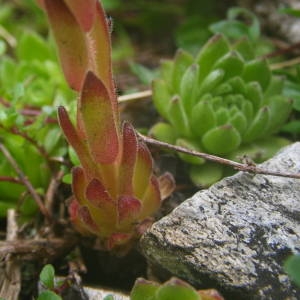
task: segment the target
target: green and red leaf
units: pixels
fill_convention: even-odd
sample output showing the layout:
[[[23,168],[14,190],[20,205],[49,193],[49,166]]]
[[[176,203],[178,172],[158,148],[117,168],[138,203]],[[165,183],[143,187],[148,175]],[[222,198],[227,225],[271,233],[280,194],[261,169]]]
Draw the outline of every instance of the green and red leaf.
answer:
[[[45,0],[44,2],[51,27],[58,46],[59,54],[62,67],[69,85],[76,90],[80,90],[85,75],[89,67],[89,57],[86,42],[85,32],[81,28],[74,16],[63,0]]]
[[[131,196],[123,195],[119,197],[118,202],[118,207],[119,223],[128,221],[129,220],[133,222],[139,213],[141,208],[141,204],[139,200]]]
[[[133,183],[132,181],[137,154],[137,150],[138,144],[136,135],[134,129],[130,123],[124,122],[122,130],[123,146],[122,151],[123,149],[122,157],[119,169],[119,195],[132,195],[133,191]]]
[[[78,106],[87,140],[90,152],[93,158],[96,163],[105,164],[113,163],[119,154],[119,140],[117,124],[115,116],[117,112],[113,110],[112,102],[106,88],[101,80],[96,77],[92,72],[88,72],[84,83]]]

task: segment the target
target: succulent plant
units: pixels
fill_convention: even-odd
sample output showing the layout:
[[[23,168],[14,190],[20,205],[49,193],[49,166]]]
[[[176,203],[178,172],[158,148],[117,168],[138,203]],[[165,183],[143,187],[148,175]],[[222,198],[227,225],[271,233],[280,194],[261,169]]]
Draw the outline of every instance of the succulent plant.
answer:
[[[175,56],[174,61],[166,60],[162,62],[161,71],[161,78],[153,80],[153,98],[155,106],[160,114],[167,122],[161,122],[153,126],[150,132],[153,136],[161,140],[200,151],[235,159],[238,154],[246,154],[256,161],[262,161],[271,156],[278,148],[288,143],[286,140],[275,136],[289,115],[293,102],[282,94],[283,78],[273,76],[267,61],[259,58],[255,58],[253,48],[247,38],[241,39],[232,45],[228,41],[223,35],[217,34],[206,43],[195,58],[187,52],[179,50]],[[211,163],[207,163],[202,159],[180,154],[181,158],[192,165],[190,172],[192,180],[199,185],[209,185],[223,176],[222,167]]]
[[[130,300],[165,300],[169,299],[176,300],[223,300],[223,298],[217,291],[213,289],[203,290],[196,291],[192,286],[185,282],[177,278],[173,277],[168,281],[161,285],[157,283],[140,278],[137,279],[133,288],[130,295]]]
[[[150,216],[160,207],[161,197],[159,186],[159,179],[152,173],[152,159],[149,151],[144,143],[138,140],[134,129],[129,123],[124,122],[121,129],[115,88],[111,73],[111,59],[109,26],[100,2],[96,0],[85,1],[51,0],[40,1],[47,11],[51,26],[58,44],[59,51],[65,75],[71,87],[81,92],[78,99],[76,127],[74,126],[65,108],[60,106],[58,113],[60,125],[69,143],[74,149],[79,159],[81,166],[73,167],[72,176],[73,197],[69,209],[71,220],[78,231],[84,235],[90,235],[98,237],[103,248],[110,250],[127,249],[150,223]]]

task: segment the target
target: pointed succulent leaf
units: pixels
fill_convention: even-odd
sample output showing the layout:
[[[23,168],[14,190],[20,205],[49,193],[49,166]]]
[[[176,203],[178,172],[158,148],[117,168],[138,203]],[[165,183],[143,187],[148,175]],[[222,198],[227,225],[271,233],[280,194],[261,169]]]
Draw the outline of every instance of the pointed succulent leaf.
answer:
[[[131,233],[127,233],[118,232],[111,234],[106,242],[106,246],[105,244],[106,249],[111,250],[112,250],[117,247],[130,243],[130,239],[131,241],[133,237],[133,234]],[[126,253],[126,249],[125,247],[125,251]]]
[[[192,165],[189,171],[189,173],[190,177],[193,183],[197,186],[204,188],[206,188],[218,181],[223,177],[223,166],[220,165],[215,163],[210,162],[206,162],[204,165],[200,166]]]
[[[80,24],[81,28],[86,32],[90,30],[92,26],[95,16],[96,6],[97,0],[87,0],[83,1],[79,0],[64,0],[67,5],[74,16],[78,24]]]
[[[168,103],[170,102],[172,97],[168,89],[168,87],[165,81],[158,79],[154,79],[152,85],[152,90],[153,96],[152,96],[154,104],[157,110],[160,114],[162,116],[169,121],[169,117],[167,111]]]
[[[185,72],[183,75],[180,86],[180,92],[182,99],[184,108],[187,114],[188,114],[192,111],[192,107],[193,105],[196,101],[196,97],[197,83],[199,75],[199,65],[195,64],[192,64]]]
[[[214,36],[203,46],[203,47],[200,51],[196,59],[197,63],[199,64],[200,68],[199,82],[201,82],[208,74],[211,70],[213,66],[214,63],[229,51],[229,45],[227,41],[223,35],[219,34]]]
[[[237,52],[231,51],[225,55],[215,62],[213,69],[220,69],[224,70],[224,76],[223,80],[225,81],[233,77],[238,76],[242,73],[244,64],[244,62],[240,55]]]
[[[237,76],[236,77],[230,78],[227,82],[231,87],[232,90],[234,94],[240,94],[245,95],[246,91],[246,86],[245,82],[240,78],[242,77]]]
[[[175,278],[171,278],[169,281],[164,284],[157,290],[156,295],[157,299],[162,300],[183,300],[181,299],[190,300],[201,300],[200,296],[194,288],[185,282],[179,279]]]
[[[231,93],[233,90],[232,86],[227,82],[226,83],[222,83],[213,90],[212,93],[215,96],[221,96]]]
[[[172,126],[170,124],[162,122],[160,122],[156,124],[150,129],[149,135],[161,141],[167,142],[167,143],[171,144],[175,144],[175,143],[177,136],[176,132]]]
[[[96,77],[92,72],[88,72],[83,87],[79,102],[79,111],[82,117],[82,120],[84,124],[84,130],[86,134],[88,145],[92,156],[97,163],[112,163],[117,157],[119,150],[119,140],[115,115],[117,113],[113,108],[112,99],[110,99],[108,92],[101,80]]]
[[[245,116],[247,120],[247,121],[249,125],[252,121],[254,116],[254,111],[253,107],[252,102],[249,101],[249,100],[245,100],[241,102],[241,110]]]
[[[169,118],[169,119],[173,126],[177,131],[185,136],[189,136],[189,130],[187,117],[185,112],[183,108],[182,100],[179,96],[175,95],[171,100],[168,106],[168,111],[167,111]]]
[[[224,107],[220,107],[215,113],[216,121],[216,125],[218,126],[223,125],[229,122],[230,115],[228,109]]]
[[[145,193],[148,185],[150,181],[150,179],[152,172],[153,163],[151,155],[147,147],[143,142],[139,142],[138,145],[137,152],[137,156],[134,169],[132,182],[133,184],[133,194],[139,199],[141,199]]]
[[[281,95],[284,87],[284,78],[279,76],[273,76],[271,79],[270,83],[268,87],[265,92],[265,98],[268,98],[272,96]]]
[[[79,204],[83,205],[86,204],[85,190],[86,186],[86,179],[83,168],[79,167],[74,167],[72,170],[72,190],[75,197]]]
[[[141,198],[142,206],[139,217],[140,221],[147,217],[152,215],[153,213],[157,211],[160,206],[161,202],[161,196],[160,192],[158,179],[153,175],[151,176],[150,182],[146,191],[142,199]]]
[[[198,292],[201,297],[201,300],[224,300],[224,299],[218,291],[214,289],[207,289],[205,290],[199,290]]]
[[[216,126],[216,116],[213,108],[210,102],[203,100],[205,101],[201,101],[196,105],[194,106],[191,115],[190,124],[192,132],[195,136],[200,137],[206,132],[212,128]]]
[[[91,235],[91,233],[87,227],[83,224],[79,217],[79,208],[81,207],[79,203],[73,197],[69,205],[68,210],[70,217],[70,219],[73,225],[76,229],[79,232],[84,235]]]
[[[238,130],[242,137],[245,132],[247,128],[247,120],[243,113],[239,111],[238,110],[235,114],[230,117],[229,122],[230,124]]]
[[[245,95],[247,99],[249,99],[251,102],[253,107],[253,111],[256,113],[261,106],[263,101],[263,92],[260,85],[259,86],[258,82],[249,82],[246,86],[246,91]]]
[[[99,228],[93,219],[89,210],[87,206],[80,206],[78,209],[78,218],[81,222],[81,223],[86,229],[92,233],[96,234],[100,233]]]
[[[175,56],[174,63],[172,78],[172,85],[174,89],[174,92],[177,93],[180,91],[180,86],[181,80],[187,68],[192,64],[194,60],[192,56],[187,52],[183,50],[179,49],[181,50],[178,50]]]
[[[241,137],[238,131],[230,124],[226,124],[221,126],[214,128],[210,130],[203,136],[202,141],[204,148],[211,153],[221,155],[227,154],[236,149],[241,143]]]
[[[122,130],[123,146],[123,151],[119,171],[119,195],[133,195],[133,181],[132,183],[135,168],[136,158],[137,160],[138,143],[135,131],[131,124],[127,122],[124,122]]]
[[[161,63],[161,74],[164,81],[169,82],[171,79],[173,74],[174,64],[173,60],[167,59],[163,59]],[[172,87],[172,85],[169,86]]]
[[[141,202],[137,199],[131,196],[127,195],[123,195],[119,197],[118,202],[118,213],[119,223],[128,223],[128,222],[133,224],[134,221],[138,216],[141,210]]]
[[[78,133],[75,128],[71,122],[68,114],[64,107],[60,106],[58,109],[58,114],[59,124],[63,131],[66,138],[68,142],[74,149],[83,167],[88,170],[91,168],[91,159],[86,147],[83,143],[78,134]]]
[[[135,283],[132,290],[131,289],[130,298],[132,300],[154,300],[156,299],[155,294],[159,287],[159,284],[146,280],[142,278],[138,278],[135,282]]]
[[[92,70],[101,80],[104,84],[107,89],[109,94],[112,98],[113,105],[115,111],[117,108],[117,103],[116,98],[115,87],[112,75],[111,56],[111,48],[110,31],[106,16],[101,4],[100,1],[96,0],[96,5],[94,22],[92,28],[86,36],[88,52],[89,56],[89,70]]]
[[[270,108],[270,113],[269,126],[267,130],[268,134],[272,134],[276,132],[281,128],[284,123],[288,118],[292,110],[293,101],[290,99],[286,97],[279,95],[275,96],[274,96],[270,99],[270,103],[268,107]]]
[[[60,59],[67,81],[72,88],[76,90],[80,90],[85,74],[88,68],[88,53],[85,38],[85,34],[68,7],[63,0],[45,0],[45,4],[46,10],[51,27],[58,46]]]
[[[269,124],[270,116],[270,111],[269,107],[265,106],[261,108],[260,109],[256,116],[248,128],[243,137],[243,141],[246,143],[252,142],[254,140],[259,138],[264,135],[264,134],[268,128]]]
[[[208,75],[203,81],[201,85],[199,86],[197,94],[200,96],[206,94],[206,93],[210,93],[223,81],[224,75],[224,70],[220,69],[217,69],[208,74]],[[201,72],[201,67],[200,69],[200,74]]]
[[[96,178],[93,178],[88,184],[86,188],[86,197],[88,201],[98,208],[104,208],[109,205],[113,204],[113,200],[105,189],[101,182]]]
[[[197,145],[197,143],[190,141],[186,139],[180,138],[182,139],[177,139],[176,144],[178,146],[186,148],[192,150],[196,151],[201,152],[199,145]],[[200,165],[204,163],[206,161],[202,158],[190,155],[183,153],[178,153],[179,157],[184,161],[188,163],[193,164]]]
[[[255,53],[254,48],[251,43],[247,37],[244,37],[240,39],[233,45],[232,49],[235,50],[240,53],[240,54],[246,61],[253,60],[255,57]]]
[[[159,189],[161,197],[161,201],[165,200],[167,198],[172,194],[176,187],[176,184],[174,178],[171,173],[167,172],[164,173],[164,174],[158,177],[158,178]]]
[[[260,60],[256,59],[258,60],[253,60],[248,62],[244,65],[244,69],[243,71],[242,78],[247,82],[257,81],[261,86],[264,91],[265,91],[268,86],[270,82],[271,77],[271,73],[270,69],[266,60]]]

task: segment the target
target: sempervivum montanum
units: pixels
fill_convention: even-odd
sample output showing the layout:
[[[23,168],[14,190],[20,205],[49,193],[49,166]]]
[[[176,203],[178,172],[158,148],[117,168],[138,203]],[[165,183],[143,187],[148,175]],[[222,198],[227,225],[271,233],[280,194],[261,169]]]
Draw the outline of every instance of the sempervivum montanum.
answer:
[[[260,162],[272,156],[279,148],[288,143],[288,141],[275,135],[287,119],[292,108],[292,101],[282,94],[284,79],[273,76],[267,61],[263,59],[255,58],[253,49],[248,39],[242,39],[231,45],[223,35],[218,34],[212,37],[203,47],[195,58],[187,52],[179,50],[175,56],[174,60],[166,60],[162,62],[160,78],[153,81],[153,100],[158,111],[167,122],[160,122],[153,126],[150,132],[157,139],[199,151],[222,156],[235,160],[240,156],[245,154],[256,162]],[[226,170],[223,166],[207,162],[200,158],[180,154],[181,158],[191,164],[190,175],[194,183],[201,186],[208,186],[226,175]]]

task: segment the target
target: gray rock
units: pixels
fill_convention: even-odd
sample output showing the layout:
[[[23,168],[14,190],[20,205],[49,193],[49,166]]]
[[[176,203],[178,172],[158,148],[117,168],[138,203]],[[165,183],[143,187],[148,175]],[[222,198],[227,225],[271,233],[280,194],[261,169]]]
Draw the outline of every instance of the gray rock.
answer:
[[[173,274],[186,280],[200,288],[216,287],[224,294],[225,298],[230,300],[239,299],[272,299],[276,300],[293,299],[300,299],[300,291],[289,280],[282,267],[284,259],[291,253],[300,252],[300,180],[288,178],[263,175],[256,175],[240,172],[235,175],[224,179],[210,188],[199,192],[179,206],[169,215],[156,222],[146,234],[141,238],[141,246],[144,253],[152,263],[162,266]],[[269,170],[300,173],[300,143],[298,142],[284,149],[274,157],[259,166]]]

